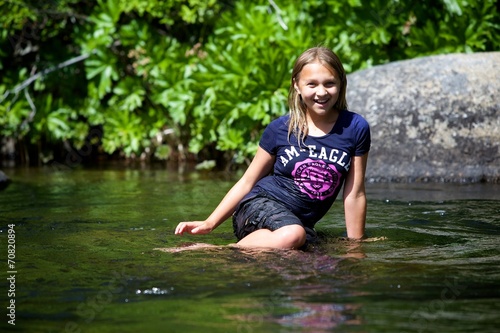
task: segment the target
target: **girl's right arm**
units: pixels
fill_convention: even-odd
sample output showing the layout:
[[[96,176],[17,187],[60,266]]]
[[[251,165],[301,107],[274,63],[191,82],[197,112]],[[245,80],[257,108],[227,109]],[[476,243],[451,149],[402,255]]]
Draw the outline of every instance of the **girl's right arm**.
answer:
[[[231,216],[239,202],[243,199],[245,195],[249,193],[256,183],[262,178],[270,173],[273,167],[275,161],[275,157],[259,147],[254,158],[246,171],[239,181],[232,187],[209,217],[204,221],[199,221],[183,222],[179,223],[174,233],[180,235],[186,232],[192,234],[207,234],[216,228]]]

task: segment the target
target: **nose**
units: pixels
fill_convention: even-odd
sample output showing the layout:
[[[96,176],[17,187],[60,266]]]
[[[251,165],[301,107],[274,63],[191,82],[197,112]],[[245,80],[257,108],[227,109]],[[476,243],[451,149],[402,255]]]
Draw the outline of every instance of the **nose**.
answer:
[[[324,86],[320,85],[317,90],[316,93],[317,96],[326,96],[328,93]]]

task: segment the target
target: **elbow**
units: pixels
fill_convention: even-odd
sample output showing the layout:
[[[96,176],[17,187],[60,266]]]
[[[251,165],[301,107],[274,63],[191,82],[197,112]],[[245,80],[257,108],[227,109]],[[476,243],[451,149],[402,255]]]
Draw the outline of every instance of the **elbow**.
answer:
[[[364,188],[357,191],[352,191],[349,193],[348,194],[346,193],[343,198],[344,204],[354,203],[358,202],[359,203],[363,203],[363,201],[366,205],[366,194]]]

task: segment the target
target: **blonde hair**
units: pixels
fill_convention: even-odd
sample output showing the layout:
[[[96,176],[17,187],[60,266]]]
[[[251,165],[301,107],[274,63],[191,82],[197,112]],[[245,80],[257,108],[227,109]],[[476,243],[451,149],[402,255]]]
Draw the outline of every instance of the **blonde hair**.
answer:
[[[307,106],[302,102],[300,94],[295,90],[295,83],[299,80],[301,71],[305,65],[313,63],[318,63],[324,66],[333,72],[335,71],[339,76],[340,82],[340,91],[338,99],[334,106],[334,108],[340,111],[347,109],[346,92],[347,80],[345,71],[339,57],[331,50],[325,47],[320,46],[308,49],[298,57],[292,70],[291,83],[288,96],[288,101],[290,116],[288,131],[288,141],[292,133],[296,136],[299,142],[299,146],[303,144],[308,134],[308,129],[306,117]]]

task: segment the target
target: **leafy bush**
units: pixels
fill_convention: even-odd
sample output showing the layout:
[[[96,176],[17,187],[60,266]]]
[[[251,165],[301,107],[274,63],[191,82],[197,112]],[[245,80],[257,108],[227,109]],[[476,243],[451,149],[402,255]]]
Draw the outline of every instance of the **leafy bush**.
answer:
[[[43,143],[42,149],[57,149],[63,142],[78,149],[84,145],[88,133],[94,128],[102,128],[101,150],[108,154],[120,153],[125,156],[162,159],[190,156],[241,163],[254,154],[262,129],[273,119],[287,112],[286,100],[293,61],[306,48],[320,44],[330,47],[338,53],[349,72],[392,61],[439,53],[492,51],[499,49],[499,14],[494,0],[420,2],[369,0],[313,0],[297,2],[262,0],[257,1],[175,0],[53,0],[40,4],[34,1],[5,2],[1,5],[0,74],[0,137],[13,138],[22,144]]]

